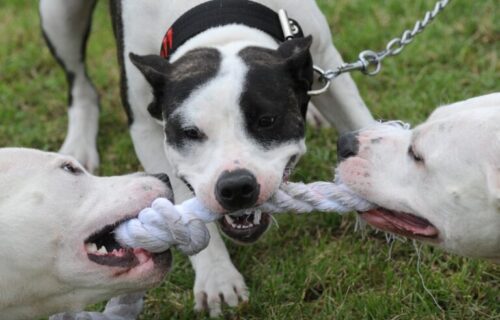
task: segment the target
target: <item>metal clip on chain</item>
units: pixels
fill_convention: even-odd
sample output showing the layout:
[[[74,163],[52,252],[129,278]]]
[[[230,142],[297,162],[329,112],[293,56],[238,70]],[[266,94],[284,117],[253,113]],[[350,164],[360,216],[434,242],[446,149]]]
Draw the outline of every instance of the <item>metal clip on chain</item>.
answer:
[[[433,19],[448,5],[451,0],[439,0],[435,5],[433,10],[426,13],[423,19],[416,22],[412,30],[406,30],[402,33],[401,37],[397,37],[388,42],[385,49],[379,52],[368,50],[362,51],[359,55],[359,60],[352,63],[346,63],[338,67],[334,70],[330,69],[326,71],[317,66],[314,66],[314,71],[319,74],[319,81],[325,84],[321,88],[308,91],[309,96],[313,96],[321,94],[328,90],[332,80],[344,73],[358,70],[362,72],[363,74],[373,76],[379,73],[382,66],[381,64],[382,60],[389,56],[395,56],[402,52],[406,45],[412,42],[416,35],[422,32]]]

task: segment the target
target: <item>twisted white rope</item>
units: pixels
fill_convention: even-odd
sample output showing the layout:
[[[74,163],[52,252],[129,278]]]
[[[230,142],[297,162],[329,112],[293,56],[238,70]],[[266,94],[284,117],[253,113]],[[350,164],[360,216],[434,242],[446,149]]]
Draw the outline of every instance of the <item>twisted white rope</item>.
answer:
[[[216,217],[203,207],[196,198],[188,200],[179,205],[174,205],[168,200],[164,198],[159,198],[152,203],[151,207],[142,210],[136,219],[132,219],[125,222],[118,226],[115,230],[115,237],[117,241],[123,245],[136,248],[137,247],[145,249],[151,252],[163,252],[167,250],[171,247],[175,247],[183,253],[187,255],[192,255],[197,253],[204,249],[208,244],[210,238],[208,230],[205,226],[205,222],[214,220]]]
[[[169,200],[161,198],[155,200],[150,208],[143,209],[137,218],[129,220],[121,224],[115,231],[115,237],[121,244],[130,247],[139,247],[152,252],[162,252],[167,250],[171,247],[175,247],[187,255],[193,255],[204,249],[208,244],[210,237],[204,223],[215,221],[221,217],[218,213],[209,212],[198,199],[193,198],[178,205],[173,205]],[[269,201],[258,207],[233,213],[233,215],[241,215],[259,210],[268,213],[290,212],[301,213],[308,213],[313,211],[345,213],[355,210],[365,211],[373,205],[357,196],[345,186],[328,182],[315,182],[310,184],[298,183],[289,183],[282,185],[280,189]]]
[[[209,234],[204,223],[217,220],[221,215],[208,211],[197,198],[193,198],[178,205],[173,205],[169,200],[161,198],[155,200],[150,207],[142,210],[136,219],[127,220],[115,229],[115,237],[122,245],[143,248],[151,252],[163,252],[174,246],[186,255],[196,254],[207,246],[209,241]],[[317,182],[309,184],[295,183],[288,183],[281,186],[280,190],[267,202],[256,208],[240,211],[232,214],[244,214],[258,210],[268,213],[290,212],[301,213],[308,213],[314,211],[346,213],[355,210],[365,211],[370,208],[371,204],[360,198],[343,185],[327,182]],[[78,320],[82,319],[95,320],[135,320],[142,309],[143,299],[143,293],[125,295],[114,298],[108,302],[103,312],[64,313],[52,316],[49,320]]]

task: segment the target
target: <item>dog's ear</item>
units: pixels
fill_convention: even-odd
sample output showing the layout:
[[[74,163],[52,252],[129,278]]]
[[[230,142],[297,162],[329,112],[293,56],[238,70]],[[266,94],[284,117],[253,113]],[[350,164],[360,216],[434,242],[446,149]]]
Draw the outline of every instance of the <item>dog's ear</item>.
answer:
[[[296,87],[298,90],[299,95],[298,95],[300,111],[304,119],[305,119],[310,98],[308,92],[311,88],[313,84],[313,61],[310,53],[310,49],[312,42],[312,36],[288,40],[281,44],[277,52],[285,59],[285,63],[287,68],[295,79]]]
[[[149,55],[141,56],[130,52],[129,56],[132,62],[141,72],[153,88],[154,99],[147,108],[152,117],[158,120],[162,121],[162,109],[158,101],[158,97],[164,89],[166,85],[168,72],[170,68],[169,62],[165,59],[156,55]]]
[[[288,67],[298,79],[309,82],[309,84],[312,84],[313,72],[313,67],[312,58],[310,53],[310,49],[312,42],[312,36],[307,36],[307,37],[288,40],[282,43],[278,49],[278,51],[285,60]]]
[[[155,55],[150,55],[140,56],[130,52],[129,56],[132,62],[141,72],[149,83],[150,83],[154,90],[161,90],[166,83],[168,70],[169,70],[170,66],[169,62],[165,59],[159,56]]]

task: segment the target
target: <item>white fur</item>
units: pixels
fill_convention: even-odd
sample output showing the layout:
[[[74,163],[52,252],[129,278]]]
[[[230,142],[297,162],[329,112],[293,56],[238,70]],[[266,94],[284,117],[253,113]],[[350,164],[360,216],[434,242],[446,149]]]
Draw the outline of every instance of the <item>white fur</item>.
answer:
[[[241,117],[234,101],[241,90],[241,81],[245,72],[244,67],[235,55],[236,47],[245,43],[271,48],[277,45],[266,34],[251,28],[232,26],[207,31],[190,40],[174,54],[173,59],[180,57],[189,49],[201,46],[217,47],[225,53],[223,65],[228,74],[221,74],[203,88],[198,89],[189,99],[189,106],[182,111],[190,121],[205,121],[215,123],[217,127],[207,128],[216,137],[192,159],[186,159],[167,147],[164,155],[161,151],[164,147],[164,129],[147,113],[147,107],[152,100],[151,88],[137,68],[133,65],[128,57],[130,52],[141,55],[159,53],[161,41],[167,29],[178,17],[191,8],[203,2],[203,0],[162,0],[140,1],[125,0],[121,2],[124,38],[123,60],[128,85],[127,94],[133,113],[134,121],[130,129],[136,153],[147,172],[165,172],[171,176],[176,202],[191,198],[191,193],[181,181],[175,177],[177,173],[188,175],[191,183],[202,199],[211,207],[220,211],[212,196],[215,179],[222,170],[234,167],[236,160],[253,170],[264,187],[259,202],[264,201],[278,187],[287,157],[295,153],[302,154],[305,150],[304,142],[278,146],[271,152],[265,152],[246,137],[241,126]],[[234,306],[240,298],[244,300],[248,297],[243,279],[232,263],[215,225],[208,226],[212,237],[208,248],[191,259],[196,272],[195,293],[196,304],[199,309],[207,301],[212,315],[219,315],[221,302],[219,293],[223,292],[224,300]],[[334,80],[327,93],[312,100],[325,118],[341,131],[357,129],[373,122],[372,118],[349,75],[344,75]],[[344,63],[332,43],[328,23],[313,0],[267,0],[259,1],[275,10],[285,8],[291,17],[299,21],[306,35],[313,34],[314,40],[311,51],[315,63],[324,68],[336,67]],[[203,104],[202,93],[227,104],[227,112],[211,112],[197,107],[194,103]],[[54,10],[64,22],[68,13]],[[224,89],[224,96],[215,94]],[[196,116],[195,110],[203,112]],[[322,119],[316,114],[315,119]]]
[[[87,76],[81,50],[83,43],[82,37],[87,27],[87,18],[80,19],[81,15],[90,15],[93,5],[93,1],[68,0],[40,0],[41,24],[49,38],[54,38],[58,40],[51,42],[66,70],[74,75],[74,83],[71,93],[73,100],[68,111],[68,129],[66,138],[60,150],[61,153],[73,156],[92,173],[99,167],[99,156],[97,151],[96,142],[98,130],[99,109],[97,92]],[[65,15],[65,19],[60,18]]]
[[[339,166],[338,172],[341,180],[350,188],[366,199],[380,206],[393,210],[407,212],[426,218],[439,230],[438,245],[452,252],[471,257],[478,257],[500,262],[500,92],[467,100],[439,108],[432,114],[426,122],[411,130],[381,124],[359,132],[358,139],[360,143],[358,154],[345,160]],[[415,163],[408,154],[410,144],[414,145],[415,151],[424,158],[425,165]],[[379,143],[372,143],[376,138]]]
[[[31,319],[66,310],[81,310],[84,306],[116,295],[145,289],[159,282],[167,270],[161,270],[150,260],[118,276],[124,269],[101,266],[89,260],[84,249],[84,239],[104,227],[126,217],[135,215],[143,208],[150,205],[154,198],[168,195],[171,191],[157,179],[141,175],[99,178],[84,172],[78,175],[73,175],[62,168],[63,163],[71,163],[76,167],[82,167],[71,157],[28,149],[0,149],[0,257],[0,313],[2,319]]]

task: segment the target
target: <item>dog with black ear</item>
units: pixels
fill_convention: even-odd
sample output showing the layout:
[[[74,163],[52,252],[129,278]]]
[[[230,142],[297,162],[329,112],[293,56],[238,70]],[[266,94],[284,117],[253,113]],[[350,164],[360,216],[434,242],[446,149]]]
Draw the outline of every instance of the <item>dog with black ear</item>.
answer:
[[[267,200],[288,177],[290,172],[306,149],[304,140],[305,118],[324,124],[333,123],[340,132],[360,128],[373,121],[351,78],[344,74],[321,96],[314,97],[308,107],[313,76],[312,62],[321,67],[344,64],[332,43],[328,24],[314,0],[228,0],[152,1],[111,0],[111,9],[121,71],[122,100],[129,119],[130,131],[136,152],[141,163],[147,172],[164,172],[170,175],[176,201],[183,201],[196,194],[207,207],[221,215],[218,225],[225,235],[242,243],[254,243],[269,226],[271,218],[267,213],[249,210],[246,216],[231,216],[230,212],[255,206]],[[97,130],[97,117],[92,118],[93,127],[82,115],[99,110],[90,97],[95,91],[85,73],[84,60],[74,56],[84,47],[94,1],[79,0],[65,1],[41,0],[42,26],[47,39],[68,74],[73,73],[76,80],[71,85],[73,96],[67,142],[83,155],[96,153],[80,140],[93,141]],[[231,262],[217,227],[214,223],[208,226],[212,237],[208,248],[191,259],[196,275],[194,290],[196,310],[209,309],[211,316],[220,314],[222,303],[233,306],[249,298],[244,279]],[[293,40],[285,40],[278,9],[286,9],[292,22]],[[85,165],[95,168],[95,162],[83,160]]]
[[[198,48],[188,51],[179,58],[168,60],[156,55],[139,56],[131,53],[129,58],[141,72],[151,86],[154,99],[148,107],[151,116],[163,122],[167,157],[177,159],[172,164],[177,175],[192,187],[194,193],[204,201],[208,208],[223,215],[232,211],[256,206],[267,200],[283,181],[283,176],[304,152],[305,118],[313,75],[312,61],[309,49],[313,38],[309,37],[285,41],[276,49],[240,44],[232,44],[222,49],[206,47]],[[254,242],[258,237],[246,228],[244,234],[228,232],[229,236],[240,242]],[[259,223],[255,230],[259,237],[269,224]],[[202,159],[203,166],[200,167],[200,159],[192,154],[211,155]]]
[[[140,56],[133,53],[129,54],[130,59],[145,77],[153,89],[154,101],[149,105],[148,110],[153,117],[159,120],[165,120],[162,115],[172,113],[175,103],[186,98],[189,93],[187,89],[196,88],[216,75],[220,57],[217,51],[204,48],[193,50],[174,63],[170,63],[168,60],[157,55]],[[311,88],[313,81],[313,64],[309,49],[312,43],[312,36],[286,41],[276,50],[264,50],[258,47],[244,49],[240,56],[246,60],[254,71],[253,77],[248,79],[258,91],[267,90],[271,87],[279,89],[280,85],[292,87],[300,106],[301,114],[305,118],[310,97],[307,93]],[[161,101],[164,97],[168,101]]]
[[[220,48],[212,47],[197,47],[187,51],[180,57],[174,56],[169,60],[156,55],[139,56],[131,53],[129,58],[141,72],[150,85],[154,97],[148,108],[150,115],[163,123],[165,153],[176,176],[180,177],[205,204],[209,209],[220,214],[219,226],[226,236],[240,243],[254,243],[270,227],[271,217],[268,213],[250,211],[246,216],[234,217],[229,214],[233,211],[258,206],[267,200],[287,178],[291,169],[305,151],[305,118],[310,98],[308,94],[313,82],[313,67],[310,52],[312,36],[284,42],[276,48],[258,46],[245,41],[232,43]]]

